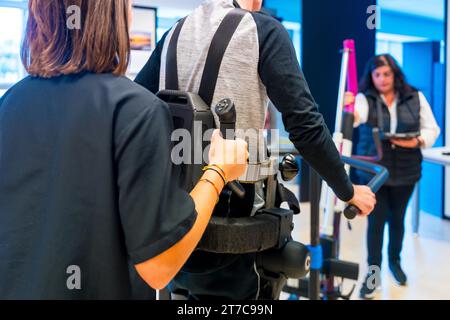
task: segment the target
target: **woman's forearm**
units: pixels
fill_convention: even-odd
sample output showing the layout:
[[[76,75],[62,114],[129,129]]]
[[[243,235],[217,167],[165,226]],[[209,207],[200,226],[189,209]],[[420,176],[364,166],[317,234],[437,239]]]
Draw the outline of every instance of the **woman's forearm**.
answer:
[[[216,186],[216,190],[213,185],[206,181],[199,182],[190,194],[194,201],[197,214],[197,218],[191,230],[175,245],[161,254],[143,263],[135,266],[140,275],[149,285],[155,289],[163,289],[173,279],[188,259],[200,241],[207,227],[218,198],[217,193],[222,191],[224,184],[220,176],[215,171],[207,171],[202,178],[210,181]]]
[[[195,208],[199,216],[207,216],[208,223],[212,213],[217,203],[218,198],[217,193],[222,191],[225,186],[223,181],[221,177],[216,172],[212,171],[206,171],[201,180],[203,179],[207,179],[212,182],[213,182],[217,189],[216,191],[211,184],[206,182],[198,183],[190,194],[193,199],[195,204]]]

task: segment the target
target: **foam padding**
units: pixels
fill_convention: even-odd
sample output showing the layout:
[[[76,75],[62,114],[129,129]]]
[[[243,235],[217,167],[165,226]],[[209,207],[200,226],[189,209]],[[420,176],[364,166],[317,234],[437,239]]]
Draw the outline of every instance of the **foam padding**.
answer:
[[[209,252],[233,254],[241,254],[259,252],[270,249],[276,246],[279,240],[280,227],[279,218],[266,214],[261,214],[253,217],[237,218],[227,218],[213,217],[210,222],[208,227],[202,239],[199,244],[198,249]]]

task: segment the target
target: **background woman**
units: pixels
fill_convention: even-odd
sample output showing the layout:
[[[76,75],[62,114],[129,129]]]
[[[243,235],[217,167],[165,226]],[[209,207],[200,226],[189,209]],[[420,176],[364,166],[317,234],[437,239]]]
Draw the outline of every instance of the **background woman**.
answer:
[[[377,203],[375,209],[369,219],[367,236],[368,258],[368,265],[381,267],[384,230],[385,223],[389,224],[389,246],[388,250],[389,266],[396,281],[401,285],[406,285],[407,277],[401,266],[401,254],[404,235],[404,219],[408,203],[416,183],[421,179],[422,148],[432,147],[441,132],[437,124],[430,106],[423,93],[408,84],[402,71],[392,56],[386,54],[373,57],[368,63],[360,85],[360,93],[355,97],[349,92],[346,96],[347,103],[355,102],[356,116],[356,126],[360,126],[360,139],[357,149],[357,155],[372,156],[376,155],[376,148],[373,140],[372,129],[377,127],[384,133],[412,133],[417,132],[417,136],[409,139],[386,139],[382,140],[383,157],[380,163],[390,171],[390,179],[377,194]],[[368,286],[367,278],[362,287],[360,294],[362,298],[373,298],[376,288]],[[365,174],[359,173],[360,177],[367,182],[368,178]]]

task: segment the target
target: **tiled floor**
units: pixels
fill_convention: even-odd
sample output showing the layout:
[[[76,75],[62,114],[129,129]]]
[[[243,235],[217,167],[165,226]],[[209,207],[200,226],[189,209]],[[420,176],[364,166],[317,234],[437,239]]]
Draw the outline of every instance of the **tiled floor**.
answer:
[[[402,257],[404,269],[409,278],[407,288],[396,285],[390,274],[386,263],[382,267],[382,290],[377,294],[376,299],[392,299],[396,300],[407,299],[450,299],[450,222],[425,213],[421,214],[421,225],[419,237],[414,237],[411,228],[411,219],[409,211],[406,222],[406,232]],[[367,255],[365,239],[367,219],[359,218],[352,222],[352,231],[348,230],[346,223],[342,223],[342,232],[341,259],[354,262],[361,263],[360,278],[364,277],[367,269],[365,260]],[[294,238],[304,244],[309,244],[309,204],[302,204],[302,213],[295,218]],[[361,278],[352,298],[358,299],[359,290],[362,278]],[[349,280],[344,288],[350,288],[354,284]],[[387,236],[384,243],[387,244]],[[283,294],[282,298],[287,297]]]

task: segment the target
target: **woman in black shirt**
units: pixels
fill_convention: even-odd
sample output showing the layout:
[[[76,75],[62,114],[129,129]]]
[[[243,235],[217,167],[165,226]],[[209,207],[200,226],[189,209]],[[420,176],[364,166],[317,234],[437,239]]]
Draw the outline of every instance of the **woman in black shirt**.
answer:
[[[0,101],[0,299],[126,299],[132,297],[128,265],[130,259],[143,279],[155,289],[163,288],[175,275],[195,248],[207,225],[219,194],[224,186],[224,180],[233,181],[246,170],[247,146],[243,140],[224,141],[216,130],[211,146],[210,159],[216,170],[208,170],[190,195],[181,190],[172,172],[171,143],[172,120],[167,106],[144,88],[123,77],[128,64],[130,48],[128,30],[131,0],[94,1],[80,0],[78,10],[69,7],[69,1],[30,0],[28,25],[22,53],[24,65],[30,75],[8,91]],[[67,12],[80,13],[81,27],[69,27]],[[224,155],[234,153],[236,157],[226,162]]]

